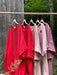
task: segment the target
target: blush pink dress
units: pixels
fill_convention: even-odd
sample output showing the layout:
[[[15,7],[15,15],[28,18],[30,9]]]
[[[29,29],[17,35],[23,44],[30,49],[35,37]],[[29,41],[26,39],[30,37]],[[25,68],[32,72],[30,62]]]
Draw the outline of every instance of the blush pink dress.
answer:
[[[31,26],[32,36],[33,36],[34,48],[34,61],[33,59],[34,65],[34,75],[41,75],[41,62],[40,64],[41,60],[40,62],[41,55],[41,51],[39,39],[39,37],[38,33],[39,35],[38,30],[36,24],[33,26]]]
[[[38,24],[38,26],[39,38],[40,42],[41,52],[42,55],[41,60],[41,75],[49,75],[48,65],[47,56],[47,38],[45,28],[44,24],[41,23],[40,27]]]
[[[32,27],[31,28],[32,33],[34,42],[34,75],[49,75],[48,65],[47,56],[47,40],[46,35],[45,26],[41,23],[40,27],[39,25],[37,26],[35,25]]]

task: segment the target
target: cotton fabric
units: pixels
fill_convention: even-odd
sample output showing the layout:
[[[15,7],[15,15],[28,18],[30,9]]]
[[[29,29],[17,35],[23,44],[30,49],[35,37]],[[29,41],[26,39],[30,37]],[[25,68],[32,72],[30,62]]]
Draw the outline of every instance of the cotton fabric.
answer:
[[[49,75],[48,63],[47,58],[47,39],[46,32],[44,24],[41,23],[40,27],[38,24],[39,37],[41,50],[42,54],[41,61],[41,75]]]
[[[36,24],[33,25],[35,26],[31,26],[31,30],[33,38],[34,48],[34,60],[39,60],[39,58],[40,60],[39,55],[41,55],[41,51],[39,39],[39,35],[38,30]]]
[[[49,69],[49,75],[53,75],[53,68],[52,63],[52,59],[48,59],[48,63]]]
[[[49,71],[49,75],[53,75],[53,70],[52,65],[52,61],[55,54],[56,53],[54,44],[52,36],[51,30],[48,24],[46,22],[45,29],[46,29],[47,41],[48,46],[47,49],[47,53],[48,63]]]
[[[38,33],[39,35],[38,30],[36,24],[33,25],[35,26],[31,26],[32,36],[33,36],[34,48],[34,61],[33,59],[34,65],[34,73],[33,71],[34,75],[41,75],[41,66],[40,62],[41,64],[40,60],[41,56],[41,51],[39,39],[39,36]]]
[[[31,27],[32,34],[34,39],[33,38],[34,44],[34,75],[49,75],[48,65],[47,56],[47,41],[45,28],[43,24],[41,23],[40,27],[38,24],[38,26],[34,25],[34,27]],[[37,44],[37,45],[36,46],[36,44]]]
[[[5,51],[5,56],[4,61],[5,65],[4,63],[5,71],[5,75],[18,75],[19,71],[20,71],[19,68],[22,69],[20,68],[21,62],[24,64],[22,60],[26,57],[25,52],[27,51],[27,47],[26,44],[22,30],[22,28],[20,24],[19,24],[14,28],[11,24],[8,31],[8,32],[6,44]],[[23,65],[22,65],[23,67],[25,66]],[[23,75],[23,74],[22,73],[22,75]]]
[[[55,54],[56,53],[54,44],[52,36],[51,30],[48,24],[46,23],[45,27],[46,31],[47,39],[48,48],[47,46],[48,55],[48,59],[50,58],[54,58],[53,57]]]
[[[18,22],[17,26],[13,27],[15,26],[10,25],[9,29],[8,30],[6,45],[5,50],[4,66],[5,68],[5,75],[53,75],[52,61],[55,54],[56,53],[54,44],[52,36],[51,30],[48,24],[46,23],[45,27],[43,23],[40,24],[42,25],[37,24],[39,25],[33,24],[35,25],[30,27],[30,26],[28,23],[26,26],[22,25],[21,26]]]
[[[33,54],[34,49],[33,40],[31,31],[30,26],[28,23],[26,26],[24,26],[22,25],[23,32],[26,42],[27,46],[26,59],[26,65],[25,63],[26,66],[25,71],[26,71],[25,75],[33,75],[33,65],[34,53]]]

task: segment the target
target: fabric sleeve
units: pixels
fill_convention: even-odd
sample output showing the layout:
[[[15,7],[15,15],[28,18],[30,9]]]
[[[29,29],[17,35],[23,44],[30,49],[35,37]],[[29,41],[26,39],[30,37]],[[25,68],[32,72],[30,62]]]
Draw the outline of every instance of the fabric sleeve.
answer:
[[[54,44],[52,36],[51,30],[48,24],[47,23],[46,28],[47,40],[48,45],[47,49],[48,55],[47,53],[48,59],[50,58],[53,58],[55,54],[56,53]]]
[[[50,50],[54,52],[55,52],[55,48],[53,40],[51,31],[50,27],[48,27],[49,31],[49,35],[48,40],[49,38],[48,46],[48,50]]]
[[[47,59],[53,59],[54,56],[52,52],[48,51],[47,54]]]

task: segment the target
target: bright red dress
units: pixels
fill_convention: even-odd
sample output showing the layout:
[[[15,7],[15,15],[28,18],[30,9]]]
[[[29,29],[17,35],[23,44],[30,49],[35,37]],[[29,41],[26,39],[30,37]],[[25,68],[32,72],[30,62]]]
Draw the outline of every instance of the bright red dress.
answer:
[[[25,66],[25,75],[33,75],[33,60],[34,56],[33,52],[34,48],[33,43],[32,33],[30,27],[30,25],[28,24],[25,26],[22,25],[23,33],[26,41],[27,47],[27,49],[25,61],[26,61],[25,64],[26,68]]]
[[[26,58],[27,47],[26,44],[23,33],[22,28],[20,24],[19,24],[14,28],[11,24],[8,31],[8,32],[6,44],[5,51],[4,65],[5,69],[5,75],[26,75],[22,72],[21,73],[21,69],[24,69],[25,67],[24,66],[26,65],[24,65],[26,61],[24,61],[25,59],[23,58]],[[24,68],[22,68],[22,67],[23,67]],[[22,73],[23,73],[24,74],[22,74]]]

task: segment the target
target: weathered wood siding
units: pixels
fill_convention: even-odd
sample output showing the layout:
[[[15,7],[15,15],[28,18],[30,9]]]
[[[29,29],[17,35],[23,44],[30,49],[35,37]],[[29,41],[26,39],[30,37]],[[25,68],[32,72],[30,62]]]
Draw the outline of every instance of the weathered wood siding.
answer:
[[[4,15],[0,14],[0,71],[1,73],[4,69],[4,64],[3,66],[4,62],[4,55],[6,42],[7,35],[8,29],[10,25],[11,24],[13,19],[15,18],[17,21],[17,22],[22,23],[22,21],[24,17],[23,15],[14,15],[2,14]],[[0,12],[23,12],[24,10],[24,0],[0,0]]]

